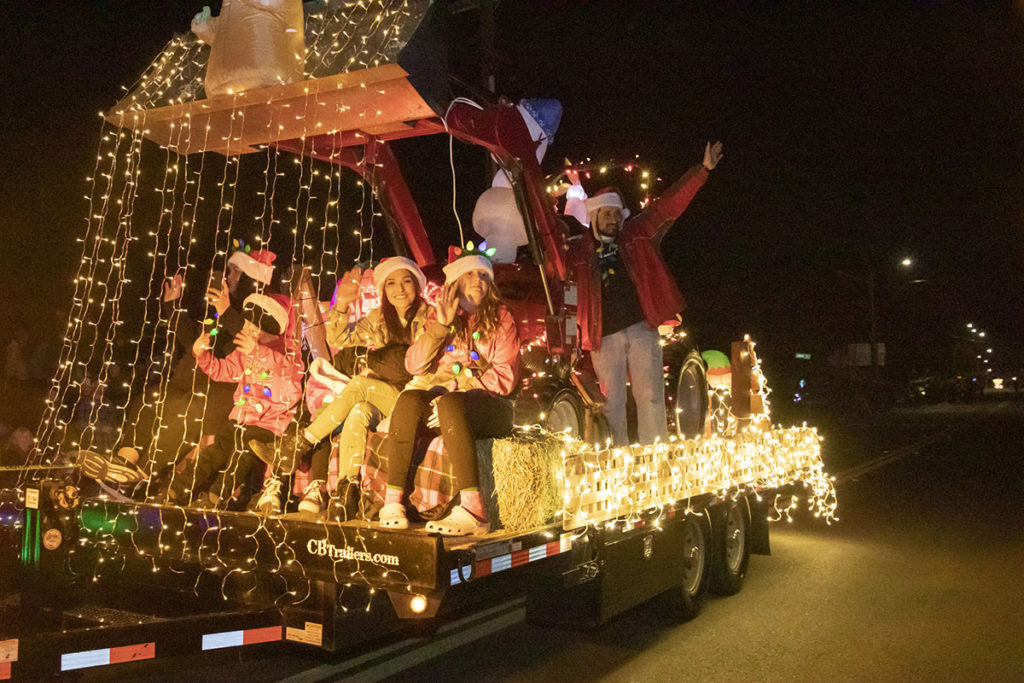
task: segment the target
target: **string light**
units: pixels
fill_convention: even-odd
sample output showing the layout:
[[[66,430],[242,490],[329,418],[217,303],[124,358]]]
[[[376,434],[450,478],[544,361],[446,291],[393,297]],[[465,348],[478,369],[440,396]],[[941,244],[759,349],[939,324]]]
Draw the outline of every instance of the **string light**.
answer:
[[[551,195],[560,196],[577,180],[597,181],[605,185],[609,184],[607,178],[614,172],[619,172],[621,179],[635,183],[640,209],[645,208],[653,198],[656,187],[663,180],[650,168],[642,165],[639,161],[640,155],[636,154],[633,159],[622,161],[609,160],[601,163],[592,161],[589,157],[580,162],[572,162],[566,159],[566,166],[558,173],[545,178],[546,191]]]

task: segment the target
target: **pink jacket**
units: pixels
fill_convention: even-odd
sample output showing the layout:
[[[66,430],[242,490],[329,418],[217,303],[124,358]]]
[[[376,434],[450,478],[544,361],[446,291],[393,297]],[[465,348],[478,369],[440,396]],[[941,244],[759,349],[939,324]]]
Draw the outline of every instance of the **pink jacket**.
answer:
[[[288,355],[265,345],[258,344],[252,354],[244,355],[237,349],[222,359],[217,359],[207,350],[196,358],[197,366],[215,381],[238,383],[234,395],[235,404],[229,417],[239,424],[265,428],[280,436],[294,419],[297,406],[302,394],[302,375],[304,367],[300,357]]]
[[[486,340],[472,340],[470,349],[463,340],[456,340],[448,327],[441,325],[432,312],[421,336],[409,348],[405,356],[406,369],[417,377],[410,383],[410,387],[429,386],[443,386],[451,391],[477,389],[483,389],[498,395],[508,395],[516,388],[518,377],[518,359],[520,344],[515,320],[507,308],[502,306],[500,310],[500,322],[497,330]],[[454,372],[454,363],[472,371],[468,377],[464,371]],[[475,351],[479,357],[476,361],[470,357],[470,351]],[[469,328],[473,328],[471,318]]]

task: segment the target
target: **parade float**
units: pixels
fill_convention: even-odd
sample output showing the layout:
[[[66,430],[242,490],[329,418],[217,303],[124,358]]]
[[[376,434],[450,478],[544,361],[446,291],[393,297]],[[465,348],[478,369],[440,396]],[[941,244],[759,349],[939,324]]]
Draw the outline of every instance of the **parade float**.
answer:
[[[835,517],[835,490],[821,463],[820,439],[812,427],[782,428],[771,425],[767,386],[751,339],[705,359],[679,326],[668,325],[664,336],[670,441],[612,449],[603,423],[601,394],[576,336],[575,291],[564,264],[568,229],[559,216],[557,182],[541,172],[544,117],[528,104],[453,97],[446,72],[445,4],[422,1],[271,2],[261,9],[238,0],[213,17],[204,11],[193,21],[193,32],[173,38],[121,100],[104,113],[95,169],[89,178],[89,208],[64,347],[30,462],[0,480],[0,543],[7,600],[0,635],[0,679],[283,640],[336,650],[410,622],[427,623],[498,594],[525,593],[531,621],[591,627],[641,602],[661,595],[682,619],[695,617],[707,592],[737,593],[752,553],[768,553],[768,522],[790,516],[798,500],[827,521]],[[499,170],[476,206],[482,235],[472,235],[453,214],[463,244],[484,237],[501,252],[494,275],[519,324],[523,380],[516,396],[516,435],[477,444],[496,529],[484,537],[458,538],[380,528],[373,520],[289,513],[273,516],[157,503],[139,486],[133,496],[88,482],[76,454],[115,449],[132,393],[144,392],[163,422],[184,418],[160,411],[172,359],[174,318],[190,314],[180,305],[167,317],[159,301],[164,280],[182,274],[185,289],[200,292],[219,281],[241,234],[288,260],[293,300],[301,282],[325,304],[294,303],[294,352],[320,368],[332,358],[316,331],[336,278],[353,263],[402,254],[429,271],[447,244],[432,239],[398,161],[400,141],[429,135],[487,150]],[[438,160],[436,192],[452,192],[455,155]],[[118,353],[131,357],[127,377],[113,371]],[[255,12],[238,27],[229,12]],[[86,380],[106,389],[85,395]],[[371,282],[361,305],[373,306]]]

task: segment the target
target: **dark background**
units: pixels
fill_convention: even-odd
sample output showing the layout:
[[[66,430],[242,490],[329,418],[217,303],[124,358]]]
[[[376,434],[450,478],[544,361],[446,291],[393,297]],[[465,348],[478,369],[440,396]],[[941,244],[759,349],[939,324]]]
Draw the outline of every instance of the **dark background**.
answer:
[[[767,354],[789,359],[796,349],[823,357],[850,341],[868,341],[866,274],[876,274],[880,341],[887,341],[891,368],[948,360],[950,346],[969,321],[987,330],[999,364],[1016,367],[1024,338],[1024,232],[1024,130],[1024,34],[1019,9],[1006,4],[850,4],[822,6],[611,2],[579,3],[505,1],[496,8],[497,91],[510,97],[556,96],[566,109],[544,168],[556,172],[564,158],[626,159],[636,154],[668,184],[699,160],[705,140],[723,139],[726,158],[664,242],[664,252],[690,304],[684,319],[705,346],[721,346],[749,331]],[[0,265],[4,298],[0,313],[0,342],[17,326],[36,327],[53,317],[49,310],[66,307],[85,223],[87,191],[100,129],[99,111],[113,104],[175,32],[185,31],[203,0],[168,2],[35,2],[4,5],[2,144],[0,155]],[[404,154],[433,156],[440,172],[410,176],[415,191],[450,207],[447,141],[411,142]],[[475,10],[459,14],[452,49],[453,66],[467,81],[479,76]],[[458,182],[484,187],[487,179],[480,153],[457,146],[456,161],[469,160]],[[435,219],[441,235],[454,232],[451,217]],[[474,195],[462,192],[460,207],[470,210]],[[909,271],[898,264],[905,255],[915,260]]]

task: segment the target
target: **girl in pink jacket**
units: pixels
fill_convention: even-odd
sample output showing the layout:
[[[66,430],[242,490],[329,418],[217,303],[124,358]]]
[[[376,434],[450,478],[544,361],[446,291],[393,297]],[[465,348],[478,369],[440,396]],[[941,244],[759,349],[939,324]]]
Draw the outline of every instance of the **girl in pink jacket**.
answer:
[[[243,446],[251,439],[271,442],[282,436],[294,417],[302,392],[303,362],[297,354],[282,352],[279,337],[288,328],[288,310],[282,298],[257,293],[249,295],[243,303],[244,326],[234,339],[235,351],[220,360],[210,352],[211,336],[203,333],[192,347],[197,366],[215,381],[236,383],[233,408],[229,416],[234,423],[215,436],[214,442],[199,453],[193,469],[175,477],[168,492],[167,501],[173,504],[183,504],[203,493],[199,500],[211,507],[225,508],[232,492],[247,479],[260,460]],[[279,514],[282,483],[276,476],[283,463],[269,462],[275,476],[267,480],[262,493],[254,507],[267,514]],[[232,476],[223,477],[215,490],[207,490],[220,472],[232,470]]]
[[[429,319],[422,336],[411,345],[406,354],[406,370],[415,375],[426,376],[433,390],[406,390],[400,396],[392,414],[389,432],[381,448],[388,466],[388,482],[384,505],[378,516],[383,527],[408,528],[408,521],[402,500],[417,436],[436,424],[444,440],[460,501],[445,518],[427,523],[426,531],[450,535],[482,534],[490,530],[479,488],[475,440],[503,436],[511,433],[513,412],[508,396],[517,385],[519,342],[516,324],[493,282],[493,270],[483,243],[481,251],[474,251],[471,244],[444,268],[446,283],[437,302],[434,316]]]

